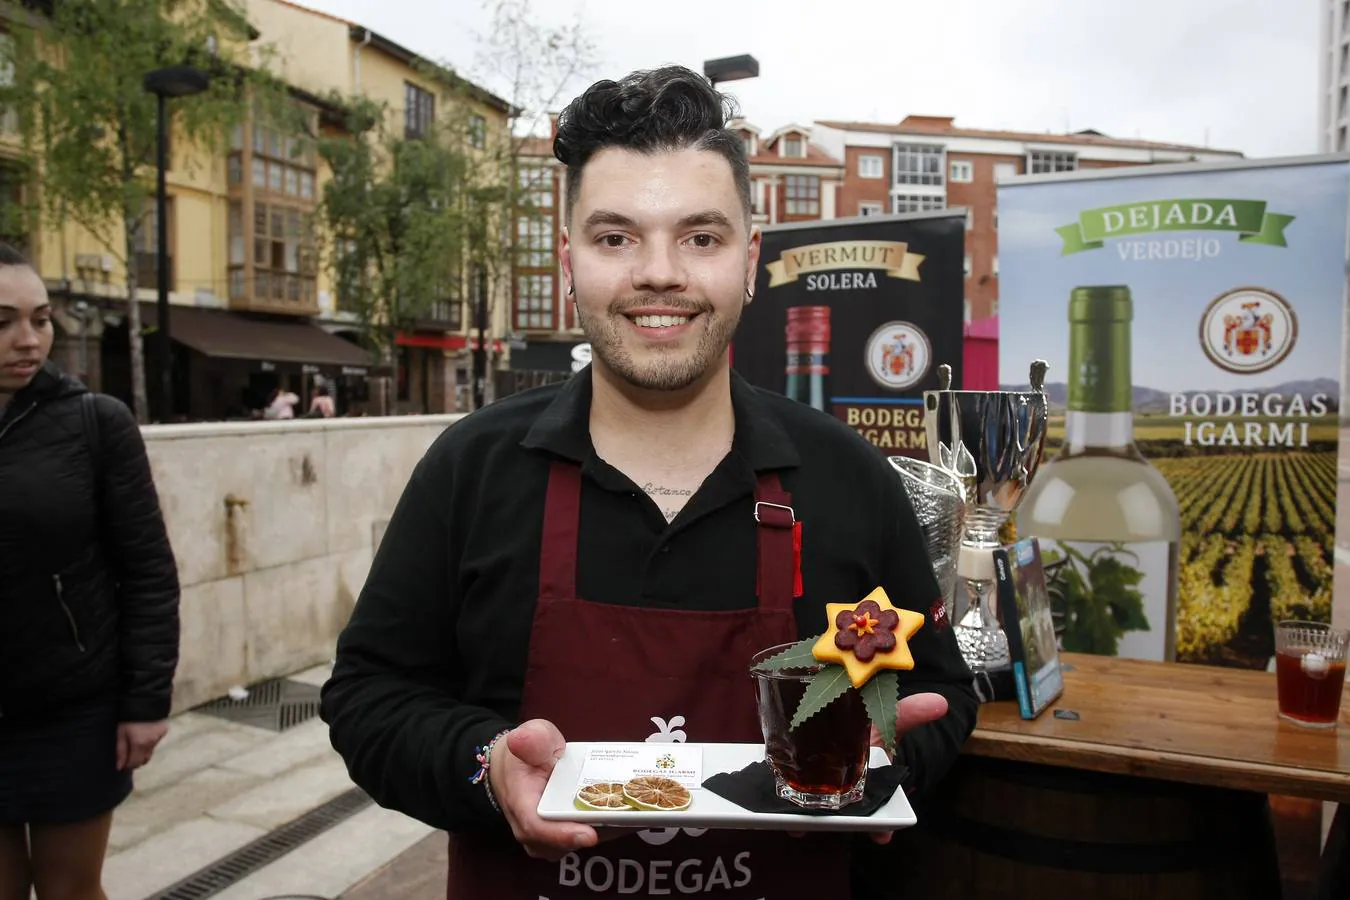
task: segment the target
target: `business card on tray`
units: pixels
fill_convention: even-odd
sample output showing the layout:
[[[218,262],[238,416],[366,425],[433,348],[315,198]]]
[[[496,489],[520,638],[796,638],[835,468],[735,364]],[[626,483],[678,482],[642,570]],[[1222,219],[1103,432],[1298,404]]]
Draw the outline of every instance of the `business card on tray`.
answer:
[[[580,780],[582,784],[609,782],[623,783],[637,777],[658,776],[672,779],[691,790],[700,788],[702,783],[703,755],[701,746],[680,744],[632,744],[591,744],[582,765]]]

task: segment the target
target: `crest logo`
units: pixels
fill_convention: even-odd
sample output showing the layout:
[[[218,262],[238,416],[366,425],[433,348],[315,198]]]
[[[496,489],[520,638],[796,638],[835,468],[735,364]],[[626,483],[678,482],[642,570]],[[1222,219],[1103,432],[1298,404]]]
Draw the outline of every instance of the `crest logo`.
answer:
[[[656,760],[655,765],[660,768],[672,768],[676,763],[675,759],[669,754],[664,754]]]
[[[1211,302],[1200,323],[1200,342],[1208,358],[1221,369],[1238,374],[1254,374],[1270,370],[1283,361],[1292,350],[1297,338],[1297,318],[1292,306],[1280,295],[1262,288],[1243,287],[1226,293]]]
[[[931,366],[932,356],[931,342],[923,332],[911,323],[900,321],[884,324],[873,333],[866,344],[866,363],[869,374],[880,386],[894,390],[902,390],[912,386],[924,378]]]

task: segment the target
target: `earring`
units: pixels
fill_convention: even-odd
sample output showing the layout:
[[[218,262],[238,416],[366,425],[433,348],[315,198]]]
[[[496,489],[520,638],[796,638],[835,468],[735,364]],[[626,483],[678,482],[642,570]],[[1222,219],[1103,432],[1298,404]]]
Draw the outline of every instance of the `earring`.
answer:
[[[569,283],[567,290],[567,295],[571,296],[575,294],[574,285],[575,284]]]
[[[753,293],[748,286],[746,289],[746,301],[749,302],[753,301]]]

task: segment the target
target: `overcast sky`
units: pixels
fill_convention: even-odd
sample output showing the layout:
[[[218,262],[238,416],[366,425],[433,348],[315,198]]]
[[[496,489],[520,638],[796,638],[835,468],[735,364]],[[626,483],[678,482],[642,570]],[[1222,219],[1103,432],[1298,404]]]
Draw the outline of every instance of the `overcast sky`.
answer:
[[[726,84],[749,119],[766,131],[791,122],[833,119],[896,122],[908,114],[955,115],[958,126],[1043,132],[1094,128],[1106,134],[1240,150],[1252,158],[1317,152],[1318,20],[1324,4],[1318,0],[1133,0],[1127,4],[1066,0],[685,0],[671,3],[630,0],[533,0],[538,19],[560,25],[580,20],[600,52],[595,77],[616,77],[636,68],[676,62],[700,70],[705,59],[751,52],[761,64],[759,79]],[[356,21],[430,58],[446,62],[502,93],[506,86],[475,70],[480,36],[489,22],[482,0],[299,0],[304,4]],[[579,81],[566,93],[569,98],[586,85]]]

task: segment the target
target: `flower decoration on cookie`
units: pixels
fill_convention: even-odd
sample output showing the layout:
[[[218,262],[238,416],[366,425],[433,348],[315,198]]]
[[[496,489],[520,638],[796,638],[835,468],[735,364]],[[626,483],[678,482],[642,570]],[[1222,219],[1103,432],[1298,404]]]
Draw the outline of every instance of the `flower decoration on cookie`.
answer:
[[[915,663],[907,642],[924,625],[925,617],[920,613],[894,606],[882,587],[878,587],[857,603],[826,603],[829,626],[824,633],[796,644],[757,665],[756,669],[763,671],[799,669],[815,670],[799,703],[791,724],[795,727],[851,689],[861,694],[872,721],[888,750],[894,748],[896,704],[898,700],[898,670],[913,670]]]

